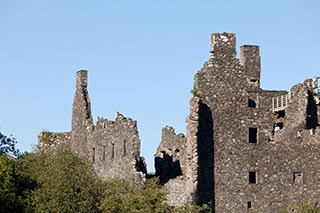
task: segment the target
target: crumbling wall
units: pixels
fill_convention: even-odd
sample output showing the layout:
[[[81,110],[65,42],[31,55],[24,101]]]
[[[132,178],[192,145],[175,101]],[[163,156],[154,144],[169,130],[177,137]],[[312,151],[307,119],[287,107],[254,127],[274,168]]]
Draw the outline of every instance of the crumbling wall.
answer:
[[[145,179],[146,167],[144,160],[140,155],[140,140],[136,121],[125,117],[121,114],[117,113],[115,121],[110,121],[106,119],[100,118],[98,120],[94,130],[88,137],[88,141],[87,150],[89,150],[89,155],[98,176],[104,179],[117,177],[127,179],[137,183],[142,181]]]
[[[81,70],[76,73],[76,87],[75,94],[72,107],[72,119],[71,142],[71,147],[72,151],[79,155],[84,156],[88,156],[88,151],[86,147],[88,142],[87,138],[89,134],[93,131],[93,122],[91,110],[91,105],[89,96],[87,88],[88,82],[87,70]]]
[[[289,205],[307,200],[314,203],[319,197],[319,191],[315,188],[319,182],[318,178],[319,165],[317,156],[319,152],[318,113],[318,96],[315,92],[317,87],[316,80],[312,79],[306,80],[303,84],[295,86],[291,91],[291,100],[289,101],[287,91],[267,91],[260,88],[260,65],[259,46],[245,45],[240,47],[240,60],[236,59],[235,44],[235,35],[228,33],[212,35],[211,48],[211,54],[209,60],[200,71],[196,74],[194,87],[202,101],[210,110],[211,114],[214,151],[213,156],[214,162],[211,180],[214,184],[213,192],[206,191],[206,187],[201,188],[201,178],[207,181],[209,176],[203,178],[207,173],[201,174],[201,155],[206,157],[207,153],[194,152],[193,154],[198,157],[198,163],[193,169],[198,169],[197,188],[205,201],[213,197],[215,212],[243,212],[251,210],[259,212],[272,211],[279,211],[285,204]],[[206,137],[212,133],[205,130]],[[196,135],[201,135],[199,130]],[[206,117],[210,117],[209,113]]]
[[[38,137],[38,148],[39,150],[43,150],[62,149],[70,149],[71,132],[56,133],[50,132],[45,130],[41,132]]]
[[[92,163],[98,176],[102,179],[120,177],[138,183],[144,182],[147,171],[145,161],[140,155],[140,141],[137,126],[137,122],[118,113],[115,121],[110,121],[102,118],[98,118],[97,124],[93,125],[91,110],[91,105],[87,87],[88,78],[86,70],[79,70],[76,75],[77,82],[72,111],[72,128],[71,132],[65,133],[50,133],[47,138],[43,137],[39,137],[39,145],[40,149],[64,148],[69,149],[78,155],[87,157]]]
[[[176,135],[173,127],[167,126],[162,129],[162,136],[160,144],[157,149],[155,156],[155,175],[159,177],[161,184],[164,184],[170,180],[182,175],[185,171],[185,162],[184,155],[185,157],[184,151],[185,153],[186,140],[185,135],[181,134]]]
[[[162,133],[162,137],[161,142],[157,150],[155,162],[156,174],[160,175],[160,180],[164,169],[168,165],[164,164],[156,164],[164,156],[162,153],[163,151],[171,149],[171,150],[180,149],[179,155],[175,155],[171,153],[173,159],[180,160],[181,164],[182,175],[175,177],[171,177],[165,183],[164,181],[163,189],[166,195],[167,201],[169,205],[175,206],[179,206],[187,204],[196,204],[197,198],[198,169],[198,135],[197,135],[199,124],[199,111],[200,99],[197,97],[195,97],[190,100],[190,114],[187,119],[188,126],[187,131],[187,138],[184,138],[182,134],[177,135],[174,133],[174,129],[171,127],[167,127],[163,128]],[[165,177],[169,177],[166,174]]]
[[[185,176],[187,168],[186,158],[186,137],[182,134],[176,134],[173,127],[167,126],[162,129],[162,136],[161,141],[157,149],[155,156],[155,174],[158,178],[159,176],[160,184],[164,185],[162,189],[167,196],[166,197],[168,204],[174,206],[179,206],[187,203],[186,196],[185,192],[187,187]]]
[[[240,59],[236,59],[235,35],[230,33],[212,34],[211,39],[210,58],[195,76],[194,91],[195,95],[190,102],[190,114],[187,120],[187,130],[186,149],[183,154],[186,160],[186,166],[180,178],[170,179],[164,186],[173,205],[190,204],[200,204],[210,202],[216,212],[245,212],[249,211],[264,212],[277,212],[286,205],[291,206],[308,201],[314,204],[319,200],[320,192],[317,188],[320,182],[319,175],[320,167],[318,155],[320,147],[319,114],[319,107],[318,78],[308,79],[304,82],[293,87],[290,95],[285,91],[268,91],[260,88],[260,62],[259,47],[254,45],[245,45],[240,47]],[[167,144],[164,140],[171,141],[167,137],[163,137],[162,144]],[[183,182],[186,186],[184,192],[180,191]]]

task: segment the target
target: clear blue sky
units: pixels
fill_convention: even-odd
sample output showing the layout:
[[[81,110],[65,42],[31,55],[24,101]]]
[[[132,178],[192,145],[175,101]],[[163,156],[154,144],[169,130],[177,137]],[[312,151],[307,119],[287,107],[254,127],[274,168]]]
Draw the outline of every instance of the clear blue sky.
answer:
[[[189,111],[190,90],[193,86],[193,77],[209,56],[210,34],[214,32],[232,32],[237,34],[237,48],[244,44],[255,44],[260,46],[262,61],[262,71],[261,82],[264,89],[288,90],[294,85],[309,77],[320,76],[320,11],[320,0],[272,0],[264,1],[232,0],[226,1],[204,0],[197,1],[167,0],[156,1],[138,0],[134,1],[82,0],[45,0],[11,1],[0,0],[0,92],[1,96],[0,115],[1,131],[7,135],[13,134],[17,139],[21,150],[31,150],[31,144],[37,144],[37,134],[43,129],[51,131],[69,131],[71,127],[71,110],[75,86],[75,72],[81,69],[89,69],[89,91],[92,107],[93,117],[101,116],[113,120],[117,111],[138,121],[138,126],[142,143],[142,155],[146,158],[149,170],[153,171],[153,156],[161,137],[161,128],[168,124],[174,126],[177,132],[185,133],[186,126],[185,121]]]

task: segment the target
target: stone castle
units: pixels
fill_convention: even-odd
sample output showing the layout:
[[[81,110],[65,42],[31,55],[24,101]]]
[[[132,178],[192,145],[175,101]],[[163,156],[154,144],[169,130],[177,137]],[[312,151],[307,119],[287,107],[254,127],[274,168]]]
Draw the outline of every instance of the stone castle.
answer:
[[[292,87],[290,92],[263,90],[260,86],[260,62],[259,47],[254,45],[244,45],[240,47],[240,60],[236,56],[236,37],[233,33],[211,34],[210,58],[196,74],[193,91],[194,96],[190,101],[190,113],[187,119],[187,135],[176,134],[172,127],[167,126],[162,129],[162,138],[155,155],[155,168],[168,200],[169,204],[177,206],[185,204],[199,205],[210,201],[215,212],[278,212],[282,207],[302,204],[307,201],[316,206],[320,199],[320,141],[319,118],[320,96],[318,85],[318,78],[312,78]],[[39,140],[39,147],[65,147],[80,155],[88,157],[92,162],[96,172],[101,178],[118,177],[142,183],[147,176],[145,163],[140,154],[140,143],[136,121],[125,117],[118,113],[114,122],[99,117],[97,124],[93,125],[87,86],[87,71],[77,71],[77,83],[72,112],[72,131],[64,133],[51,133],[48,141]]]

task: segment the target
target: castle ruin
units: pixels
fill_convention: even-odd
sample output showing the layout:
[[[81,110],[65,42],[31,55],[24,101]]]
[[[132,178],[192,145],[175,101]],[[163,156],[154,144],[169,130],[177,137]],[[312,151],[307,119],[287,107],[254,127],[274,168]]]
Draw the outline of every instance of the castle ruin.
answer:
[[[176,134],[172,127],[167,126],[162,129],[162,138],[155,155],[155,169],[168,199],[169,204],[176,206],[187,204],[199,205],[210,202],[215,212],[277,212],[285,206],[299,205],[307,201],[316,206],[320,199],[320,141],[319,118],[320,96],[317,77],[309,79],[292,87],[290,92],[263,90],[260,86],[260,62],[259,47],[254,45],[244,45],[240,47],[240,60],[236,55],[236,37],[233,33],[211,34],[210,58],[196,74],[193,91],[194,96],[190,101],[190,113],[187,119],[187,135]],[[140,143],[136,122],[119,114],[114,122],[99,118],[97,124],[93,126],[87,87],[87,71],[78,71],[77,76],[77,85],[73,108],[71,133],[53,133],[48,144],[39,141],[40,147],[49,146],[66,146],[76,153],[86,156],[92,161],[98,175],[103,178],[118,177],[139,181],[145,177],[146,171],[143,159],[140,155]]]
[[[48,148],[52,149],[60,147],[68,149],[80,156],[88,157],[93,164],[96,174],[103,179],[116,177],[125,179],[139,183],[144,183],[146,176],[146,165],[144,160],[140,155],[140,141],[136,121],[125,117],[121,114],[117,113],[115,121],[110,121],[106,119],[97,117],[99,118],[95,126],[93,123],[91,109],[91,105],[87,88],[87,70],[81,70],[77,72],[76,78],[77,78],[75,95],[72,108],[72,128],[71,132],[59,133],[50,133],[47,140],[43,141],[43,135],[48,133],[44,132],[40,133],[38,145],[40,149]]]

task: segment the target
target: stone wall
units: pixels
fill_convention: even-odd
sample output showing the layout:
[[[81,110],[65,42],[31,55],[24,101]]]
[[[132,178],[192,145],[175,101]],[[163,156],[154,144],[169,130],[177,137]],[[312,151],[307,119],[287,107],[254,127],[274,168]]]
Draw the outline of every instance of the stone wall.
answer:
[[[160,144],[155,155],[156,176],[159,176],[170,205],[196,204],[211,203],[215,212],[278,212],[285,206],[299,205],[306,201],[314,205],[320,202],[320,134],[319,123],[320,97],[317,78],[308,79],[292,87],[291,91],[271,91],[260,89],[260,60],[259,47],[254,45],[244,45],[240,47],[240,60],[236,56],[236,37],[233,33],[211,34],[210,58],[196,74],[194,80],[194,96],[190,101],[190,113],[187,119],[187,136],[175,133],[172,127],[167,126],[162,129],[162,136]],[[91,109],[87,86],[87,71],[82,70],[77,73],[77,83],[72,112],[72,132],[60,133],[40,134],[39,145],[40,149],[65,147],[80,155],[87,156],[92,162],[97,173],[101,178],[118,177],[128,179],[136,183],[145,182],[146,167],[143,159],[140,155],[140,141],[136,121],[117,113],[115,121],[99,118],[95,126],[92,121]]]
[[[290,95],[287,91],[268,91],[260,88],[260,62],[259,47],[254,45],[245,45],[240,47],[240,59],[236,59],[236,39],[234,34],[228,33],[212,34],[211,39],[210,58],[195,76],[194,90],[197,97],[192,98],[190,102],[190,114],[187,120],[187,143],[184,155],[187,163],[182,175],[177,178],[170,179],[165,185],[168,189],[168,198],[174,199],[178,187],[184,180],[186,187],[183,196],[178,198],[179,202],[170,201],[176,205],[181,205],[182,201],[188,204],[199,204],[211,202],[216,212],[277,212],[286,205],[291,206],[301,204],[307,200],[313,204],[319,202],[320,190],[319,186],[320,182],[319,175],[320,168],[319,151],[320,147],[319,108],[318,78],[309,79],[292,87]]]
[[[55,133],[45,132],[40,134],[38,146],[39,145],[40,150],[56,148],[64,148],[69,149],[78,155],[87,157],[92,163],[98,176],[103,179],[116,177],[126,179],[136,183],[144,183],[146,176],[146,165],[143,157],[140,156],[140,140],[136,121],[125,117],[119,113],[117,113],[115,121],[110,121],[99,117],[96,125],[93,124],[91,110],[91,106],[87,86],[87,70],[80,70],[76,75],[77,81],[76,88],[72,110],[72,128],[71,132],[63,133]]]
[[[176,135],[173,128],[169,126],[167,126],[162,129],[162,136],[160,144],[155,155],[155,172],[156,170],[155,176],[159,176],[161,185],[165,183],[170,179],[172,179],[182,175],[185,171],[186,166],[184,156],[185,158],[186,144],[186,139],[184,135],[180,134]]]

